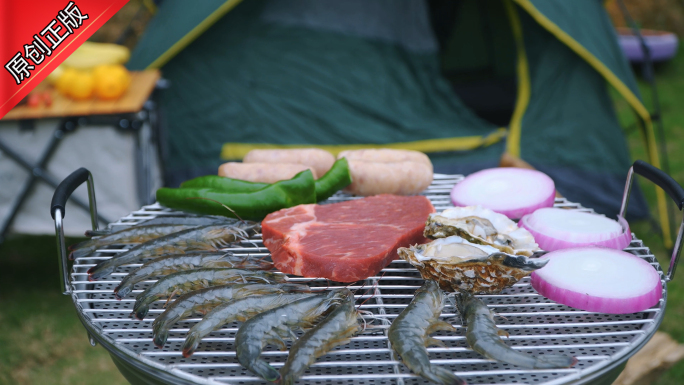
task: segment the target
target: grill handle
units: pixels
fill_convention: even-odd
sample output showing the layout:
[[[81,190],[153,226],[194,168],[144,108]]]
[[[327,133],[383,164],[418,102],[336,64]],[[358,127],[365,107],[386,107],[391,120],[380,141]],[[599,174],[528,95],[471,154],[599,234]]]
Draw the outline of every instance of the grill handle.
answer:
[[[69,281],[67,259],[67,254],[64,237],[63,226],[63,219],[65,216],[65,207],[68,199],[77,187],[87,181],[92,230],[97,230],[98,226],[97,211],[94,186],[94,182],[91,174],[86,168],[79,168],[62,181],[55,190],[51,202],[50,213],[55,222],[55,229],[56,235],[60,274],[62,278],[61,283],[62,294],[67,295],[71,294],[71,288]]]
[[[619,216],[624,218],[631,190],[633,179],[635,173],[646,178],[660,187],[672,198],[680,211],[684,206],[684,189],[670,176],[661,170],[642,160],[636,160],[629,170],[628,174],[620,211]],[[684,235],[684,217],[679,228],[678,233],[671,258],[670,264],[666,278],[666,281],[670,281],[673,277],[678,263]]]

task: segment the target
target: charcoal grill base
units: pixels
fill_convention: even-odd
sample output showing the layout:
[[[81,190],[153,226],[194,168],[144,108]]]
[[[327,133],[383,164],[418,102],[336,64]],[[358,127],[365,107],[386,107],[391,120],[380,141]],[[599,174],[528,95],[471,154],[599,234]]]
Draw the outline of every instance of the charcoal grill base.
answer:
[[[509,332],[511,336],[506,342],[515,349],[530,354],[569,354],[578,357],[579,363],[573,368],[554,370],[529,370],[489,361],[468,349],[457,312],[450,306],[445,307],[442,317],[453,324],[457,331],[436,333],[435,337],[443,341],[448,348],[428,348],[432,361],[455,372],[470,384],[509,384],[514,383],[547,384],[611,384],[623,369],[626,361],[648,341],[658,328],[665,310],[666,288],[663,273],[655,258],[639,239],[634,239],[627,250],[649,262],[661,276],[663,287],[663,299],[651,309],[636,314],[612,315],[585,312],[552,302],[535,292],[528,277],[499,294],[479,296],[495,311],[506,318],[496,318],[499,327]],[[100,254],[76,260],[71,272],[72,297],[80,319],[92,337],[106,349],[121,372],[131,384],[266,384],[236,363],[233,343],[238,324],[230,324],[208,336],[194,355],[187,359],[182,357],[180,349],[186,330],[200,319],[195,317],[178,323],[172,329],[166,346],[161,350],[152,344],[150,324],[153,319],[162,312],[163,301],[156,301],[145,321],[132,320],[129,315],[136,294],[152,284],[153,280],[139,283],[131,296],[121,301],[115,299],[112,290],[135,265],[121,267],[113,274],[97,282],[88,282],[86,270],[94,264],[122,252],[124,246],[98,250]],[[393,357],[382,329],[371,329],[352,339],[351,343],[337,348],[319,359],[302,378],[301,384],[430,384],[421,378],[414,375]],[[419,273],[405,261],[397,260],[384,269],[384,276],[370,277],[356,294],[357,299],[374,297],[361,307],[387,320],[376,325],[387,325],[410,301],[416,288],[422,283]],[[435,175],[435,180],[425,193],[439,212],[451,206],[449,192],[462,176]],[[159,215],[167,215],[173,212],[153,204],[139,209],[110,226],[116,230]],[[228,248],[238,255],[267,256],[260,235]],[[268,347],[262,355],[278,369],[287,357],[287,353]],[[592,211],[563,199],[556,199],[556,207],[587,211]],[[308,281],[313,286],[327,286],[326,282],[290,276],[292,283]],[[356,198],[337,193],[328,203]],[[375,292],[363,292],[373,286]]]

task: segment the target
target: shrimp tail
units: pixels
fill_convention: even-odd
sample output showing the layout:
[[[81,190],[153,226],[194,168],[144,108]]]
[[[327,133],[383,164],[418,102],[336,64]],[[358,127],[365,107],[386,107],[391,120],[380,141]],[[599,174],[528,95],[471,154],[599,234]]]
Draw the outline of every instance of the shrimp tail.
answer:
[[[189,332],[184,343],[182,347],[182,353],[183,357],[187,358],[191,356],[196,350],[200,342],[202,337],[199,332]]]
[[[137,300],[135,304],[133,309],[133,313],[138,320],[143,320],[149,311],[149,304],[153,302],[157,299],[154,297],[149,297],[143,300]]]
[[[133,284],[128,280],[125,278],[114,290],[115,297],[120,300],[124,298],[131,292],[133,288]]]
[[[136,310],[134,311],[135,315],[135,317],[139,320],[143,320],[149,310],[149,306],[147,305],[143,305]]]
[[[466,385],[466,382],[462,379],[458,377],[449,370],[439,366],[433,365],[430,369],[421,373],[422,376],[427,379],[436,383],[446,385]]]
[[[162,348],[165,344],[167,340],[169,332],[165,322],[158,322],[160,323],[155,322],[153,325],[153,341],[156,347]]]
[[[90,282],[95,281],[112,273],[116,269],[107,263],[112,260],[107,260],[89,269],[87,272],[89,274],[88,279]]]

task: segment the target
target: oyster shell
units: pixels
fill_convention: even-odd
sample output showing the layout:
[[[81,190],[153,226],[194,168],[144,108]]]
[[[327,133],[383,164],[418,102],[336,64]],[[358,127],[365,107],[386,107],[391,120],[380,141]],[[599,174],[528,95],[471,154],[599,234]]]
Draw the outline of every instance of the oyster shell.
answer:
[[[516,223],[504,215],[495,212],[489,209],[478,206],[448,208],[441,213],[429,214],[423,236],[433,239],[443,238],[456,235],[474,243],[492,246],[505,253],[512,254],[530,256],[536,251],[540,250],[532,235],[528,230],[518,227]]]
[[[529,258],[522,255],[514,255],[503,253],[497,248],[491,246],[472,243],[458,236],[452,236],[438,239],[429,243],[397,249],[399,256],[418,269],[424,279],[431,279],[437,281],[441,289],[450,292],[458,291],[479,294],[492,294],[497,293],[519,281],[520,279],[548,263],[548,259]]]

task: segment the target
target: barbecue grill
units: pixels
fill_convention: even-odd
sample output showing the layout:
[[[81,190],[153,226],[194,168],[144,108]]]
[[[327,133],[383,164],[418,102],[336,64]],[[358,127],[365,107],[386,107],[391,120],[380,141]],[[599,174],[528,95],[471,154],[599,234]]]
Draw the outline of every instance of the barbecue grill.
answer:
[[[555,303],[536,293],[527,277],[499,294],[479,296],[501,317],[495,317],[499,328],[511,333],[507,343],[515,349],[531,354],[563,354],[577,356],[578,362],[572,369],[532,370],[490,361],[469,349],[465,340],[465,330],[453,304],[445,306],[442,316],[456,327],[457,332],[439,332],[435,336],[446,344],[447,348],[428,348],[432,362],[448,368],[471,384],[508,384],[512,383],[547,384],[611,384],[622,370],[628,358],[638,351],[655,333],[664,315],[667,291],[666,282],[674,271],[682,234],[681,227],[668,277],[647,247],[636,236],[625,250],[649,262],[661,275],[663,297],[657,305],[640,313],[617,315],[601,314],[579,310]],[[99,343],[106,349],[121,372],[131,383],[216,384],[250,384],[264,382],[237,363],[233,343],[239,324],[229,324],[205,338],[193,356],[184,359],[180,350],[186,331],[200,319],[195,317],[177,323],[171,331],[166,345],[162,350],[153,345],[151,323],[163,310],[164,301],[155,302],[143,322],[130,317],[135,295],[121,300],[114,299],[113,290],[124,276],[139,265],[125,265],[101,281],[88,282],[86,270],[95,264],[126,250],[124,246],[101,249],[93,256],[77,259],[68,275],[62,230],[64,202],[77,186],[88,180],[93,228],[97,227],[95,201],[92,178],[87,170],[81,168],[64,181],[56,191],[52,208],[58,238],[63,280],[63,293],[71,296],[80,319],[89,334],[91,344]],[[346,345],[337,348],[317,360],[301,378],[301,384],[419,384],[430,383],[411,373],[393,354],[386,335],[388,325],[410,302],[422,280],[417,270],[404,261],[397,259],[376,276],[350,286],[356,293],[357,303],[369,299],[360,307],[377,315],[372,325]],[[451,207],[449,191],[464,176],[436,174],[432,185],[424,192],[438,211]],[[116,230],[159,216],[179,213],[154,204],[133,212],[108,226]],[[238,255],[269,256],[258,234],[248,239],[226,248]],[[287,357],[287,352],[267,347],[262,356],[276,368],[281,368]],[[589,212],[594,211],[560,197],[555,202],[556,207]],[[329,286],[327,281],[291,276],[290,281],[322,287]],[[684,191],[675,183],[668,191],[672,197],[684,198]],[[357,199],[338,192],[325,203]],[[632,177],[631,168],[621,210],[626,208]],[[136,294],[156,281],[138,283]],[[664,187],[662,176],[650,178]],[[634,165],[635,172],[645,175]]]

